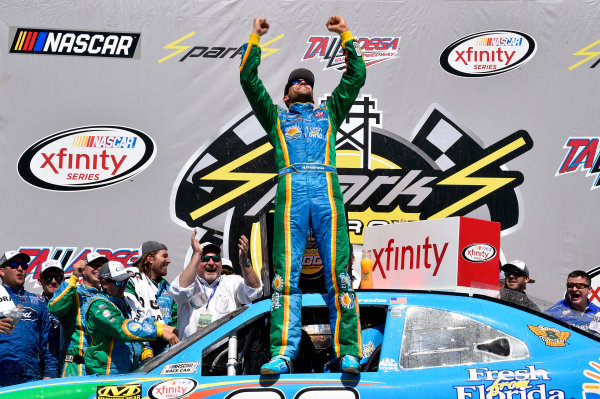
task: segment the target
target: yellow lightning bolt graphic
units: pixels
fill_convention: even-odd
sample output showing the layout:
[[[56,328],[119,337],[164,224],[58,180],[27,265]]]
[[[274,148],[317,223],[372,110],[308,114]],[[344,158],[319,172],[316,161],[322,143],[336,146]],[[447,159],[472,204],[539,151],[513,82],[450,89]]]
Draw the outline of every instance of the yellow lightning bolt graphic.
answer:
[[[526,144],[525,140],[521,137],[490,154],[436,184],[441,185],[483,186],[482,188],[450,206],[431,216],[429,219],[444,218],[453,214],[514,180],[514,178],[488,178],[468,177],[474,173]]]
[[[600,44],[600,40],[599,40],[574,53],[573,54],[573,55],[580,56],[588,56],[588,57],[569,67],[569,71],[579,66],[593,58],[599,55],[600,55],[600,52],[588,52],[587,50],[599,44]]]
[[[265,43],[260,46],[263,53],[262,54],[261,59],[263,59],[272,54],[280,50],[279,48],[275,49],[276,48],[269,48],[265,47],[276,41],[284,37],[284,34],[282,34]]]
[[[270,143],[266,143],[258,148],[233,161],[228,164],[201,178],[201,180],[241,181],[246,181],[246,183],[213,201],[201,207],[190,213],[193,221],[203,216],[217,208],[228,203],[234,198],[240,196],[276,176],[276,173],[250,173],[246,172],[240,173],[232,171],[267,152],[273,148]]]
[[[169,59],[178,54],[191,47],[192,46],[178,46],[177,44],[183,41],[196,34],[196,32],[192,32],[163,47],[165,49],[169,49],[178,50],[164,57],[157,62],[161,63]]]

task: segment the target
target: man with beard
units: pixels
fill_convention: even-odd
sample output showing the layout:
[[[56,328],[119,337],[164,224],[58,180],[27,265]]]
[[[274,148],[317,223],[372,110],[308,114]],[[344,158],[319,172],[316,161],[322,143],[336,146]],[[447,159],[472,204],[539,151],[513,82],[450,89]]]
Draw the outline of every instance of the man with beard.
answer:
[[[600,336],[600,308],[589,301],[588,297],[591,292],[591,277],[584,271],[580,270],[576,270],[568,274],[566,286],[567,290],[565,298],[545,311],[544,313],[579,328],[596,335]]]
[[[179,312],[178,323],[179,337],[183,339],[191,335],[199,329],[226,315],[240,306],[259,298],[262,293],[260,279],[248,258],[248,239],[243,235],[239,240],[239,259],[242,270],[242,275],[222,275],[221,248],[217,245],[208,242],[201,245],[196,237],[196,230],[194,230],[191,240],[193,253],[188,265],[180,275],[176,277],[171,286],[170,293],[177,303]]]
[[[62,376],[70,376],[85,375],[84,354],[89,344],[89,337],[84,328],[84,316],[90,301],[99,293],[100,281],[98,275],[98,270],[108,259],[95,251],[87,254],[85,258],[76,262],[73,267],[73,273],[68,281],[63,281],[51,300],[48,304],[49,311],[58,317],[63,328],[63,335],[67,341],[65,359]],[[81,277],[83,282],[78,283]]]
[[[0,258],[0,277],[2,278],[1,295],[3,299],[8,296],[15,306],[21,310],[22,317],[15,326],[15,321],[7,317],[1,319],[0,330],[0,386],[5,386],[43,379],[48,379],[57,377],[58,366],[56,357],[52,355],[48,347],[48,339],[51,323],[45,302],[36,294],[30,293],[23,288],[30,258],[26,253],[15,251],[6,251]]]
[[[502,266],[502,270],[505,276],[504,287],[500,289],[500,298],[506,301],[520,305],[536,311],[540,312],[539,307],[529,299],[525,291],[527,283],[534,283],[535,281],[529,277],[529,271],[525,263],[519,260],[514,260]]]

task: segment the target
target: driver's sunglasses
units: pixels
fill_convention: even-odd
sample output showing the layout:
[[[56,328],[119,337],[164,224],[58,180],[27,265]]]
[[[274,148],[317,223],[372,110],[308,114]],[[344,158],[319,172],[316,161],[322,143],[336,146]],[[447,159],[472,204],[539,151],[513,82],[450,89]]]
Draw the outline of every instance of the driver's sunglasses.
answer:
[[[521,277],[525,276],[525,273],[521,271],[514,271],[510,270],[512,271],[505,271],[505,276],[508,276],[513,275],[515,277]]]
[[[128,282],[128,280],[124,280],[120,281],[108,280],[112,283],[117,287],[121,288],[126,286]]]
[[[218,255],[208,256],[210,255],[206,255],[201,257],[202,262],[204,262],[205,263],[210,261],[211,258],[213,261],[214,262],[219,262],[221,259],[222,258]]]
[[[579,289],[589,288],[590,286],[590,285],[583,283],[579,283],[567,282],[566,285],[567,288],[571,288],[575,287]]]
[[[28,263],[16,262],[11,262],[6,265],[9,266],[11,268],[16,270],[17,269],[20,267],[24,270],[26,270],[28,266]]]
[[[53,281],[51,280],[56,280],[57,283],[61,283],[64,279],[64,276],[44,276],[43,279],[46,283],[50,283]]]
[[[303,79],[297,79],[293,81],[292,80],[291,85],[298,85],[304,82],[306,86],[307,85],[311,87],[313,87],[313,86],[310,82]]]

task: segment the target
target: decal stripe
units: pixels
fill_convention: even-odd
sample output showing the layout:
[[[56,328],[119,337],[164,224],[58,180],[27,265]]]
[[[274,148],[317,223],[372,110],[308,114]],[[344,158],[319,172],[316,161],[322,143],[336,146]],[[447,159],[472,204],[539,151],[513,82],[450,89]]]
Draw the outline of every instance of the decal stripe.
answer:
[[[76,321],[79,328],[79,334],[78,353],[80,356],[84,356],[83,348],[84,338],[85,340],[84,333],[84,329],[82,324],[81,307],[79,295],[78,296],[76,292],[75,299],[76,299],[77,315]],[[77,369],[78,367],[78,375],[83,375],[83,364],[78,364]]]
[[[334,351],[338,358],[340,357],[340,342],[339,338],[341,319],[341,314],[339,292],[339,287],[337,283],[336,267],[337,253],[337,236],[338,232],[337,227],[337,222],[338,216],[334,198],[331,177],[331,173],[325,173],[327,181],[328,198],[331,211],[331,223],[330,230],[331,234],[330,243],[331,252],[330,256],[332,284],[333,284],[335,299],[336,316],[334,340]]]
[[[15,50],[20,51],[23,43],[24,38],[26,34],[26,32],[25,31],[21,31],[19,34],[19,37],[15,46]]]
[[[280,119],[278,117],[277,122],[277,127],[278,135],[280,142],[283,155],[284,156],[285,166],[290,166],[289,154],[287,146],[284,135],[281,129]]]
[[[286,183],[286,196],[284,216],[284,229],[285,251],[285,260],[286,264],[285,269],[284,283],[283,300],[284,300],[283,309],[282,342],[279,354],[284,355],[288,344],[288,340],[290,316],[290,285],[292,250],[291,221],[292,195],[292,178],[293,174],[285,175]]]
[[[330,153],[332,150],[332,148],[330,148],[331,144],[331,136],[332,136],[331,132],[331,128],[332,124],[330,118],[330,114],[328,114],[329,123],[327,124],[329,125],[328,130],[326,136],[327,137],[326,141],[325,161],[325,165],[330,165]],[[333,150],[334,152],[335,150],[335,144]]]
[[[106,374],[109,375],[110,373],[110,369],[112,357],[112,353],[114,344],[114,338],[111,338],[111,340],[108,353],[107,362]]]
[[[31,40],[32,34],[34,32],[29,31],[27,34],[24,46],[23,47],[23,51],[27,51],[29,44]]]
[[[38,35],[38,32],[33,32],[32,38],[31,39],[30,44],[27,49],[27,51],[32,51]]]
[[[48,36],[48,32],[40,32],[39,35],[39,37],[36,44],[34,48],[34,51],[42,51],[47,37]]]
[[[239,70],[242,71],[245,65],[247,59],[253,46],[252,42],[251,44],[250,42],[243,57]]]

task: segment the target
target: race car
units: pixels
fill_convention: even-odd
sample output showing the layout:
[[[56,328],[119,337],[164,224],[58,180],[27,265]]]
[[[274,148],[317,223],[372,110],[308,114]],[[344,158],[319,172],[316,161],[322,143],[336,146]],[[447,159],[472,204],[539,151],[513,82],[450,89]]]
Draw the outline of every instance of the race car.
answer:
[[[260,376],[260,366],[269,359],[269,320],[271,300],[264,299],[238,309],[225,318],[219,320],[146,363],[136,373],[104,376],[97,375],[38,381],[0,389],[0,399],[25,398],[65,399],[92,398],[104,399],[251,398],[303,399],[326,398],[378,398],[527,399],[600,398],[600,339],[545,315],[486,296],[444,292],[387,290],[362,290],[357,293],[359,298],[363,354],[360,374],[341,373],[332,353],[327,304],[322,294],[304,294],[302,314],[303,330],[299,358],[295,360],[293,373],[279,376]]]

